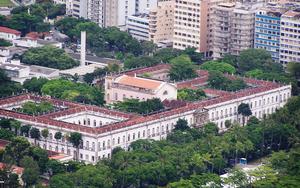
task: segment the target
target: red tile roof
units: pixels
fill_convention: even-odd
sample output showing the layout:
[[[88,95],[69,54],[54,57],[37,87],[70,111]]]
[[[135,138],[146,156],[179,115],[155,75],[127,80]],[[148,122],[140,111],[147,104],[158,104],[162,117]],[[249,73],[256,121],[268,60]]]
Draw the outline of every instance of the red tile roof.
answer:
[[[116,84],[117,83],[128,86],[142,88],[146,89],[155,90],[159,88],[163,83],[164,82],[154,80],[141,78],[137,77],[127,76],[128,75],[124,75],[120,77],[119,76],[116,80]]]
[[[78,131],[93,134],[99,134],[138,124],[156,120],[161,118],[180,114],[201,108],[207,107],[224,102],[267,91],[281,87],[282,85],[277,83],[247,78],[241,78],[248,84],[254,86],[235,92],[229,92],[211,89],[206,89],[204,90],[207,94],[216,95],[216,98],[210,98],[200,101],[184,104],[170,110],[146,116],[139,116],[111,110],[105,108],[88,105],[85,105],[62,100],[52,99],[45,97],[41,97],[28,94],[23,95],[0,100],[0,105],[31,99],[32,100],[48,100],[56,104],[64,105],[69,107],[69,109],[44,115],[40,116],[32,116],[15,112],[10,110],[0,109],[0,116],[14,118],[42,124],[46,126],[49,125],[67,129],[71,131]],[[70,114],[78,113],[84,111],[94,111],[116,116],[123,117],[128,120],[106,125],[100,127],[90,127],[54,120],[53,118]],[[202,77],[181,83],[179,85],[184,83],[188,86],[194,87],[198,84],[203,82],[206,77],[205,72],[202,72]],[[235,77],[227,75],[229,77],[235,78]]]
[[[17,35],[21,35],[21,32],[7,27],[4,27],[0,26],[0,32],[13,34]]]

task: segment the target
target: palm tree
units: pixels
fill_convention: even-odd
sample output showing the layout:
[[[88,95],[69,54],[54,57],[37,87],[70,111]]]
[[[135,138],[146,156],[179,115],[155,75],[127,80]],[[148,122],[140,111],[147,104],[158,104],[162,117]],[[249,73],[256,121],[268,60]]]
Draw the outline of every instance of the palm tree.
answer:
[[[43,129],[41,132],[43,138],[45,139],[46,147],[47,149],[47,139],[49,135],[49,130],[47,129]]]
[[[79,148],[82,142],[82,134],[77,132],[74,132],[70,134],[69,140],[77,150],[76,153],[75,159],[78,160],[79,158]]]
[[[32,128],[30,131],[30,137],[34,139],[34,145],[36,145],[36,140],[39,140],[40,138],[40,133],[39,129],[35,128]]]
[[[29,136],[29,132],[31,127],[30,125],[25,125],[20,128],[21,134],[21,135],[25,134],[25,137],[28,137]]]
[[[16,120],[11,120],[10,123],[12,127],[13,127],[15,131],[15,135],[18,136],[19,129],[21,128],[21,122],[20,122]]]
[[[242,115],[243,123],[243,127],[245,124],[245,117],[248,117],[252,115],[252,112],[249,105],[250,104],[242,103],[238,106],[238,114],[241,114]]]
[[[62,140],[62,133],[60,132],[56,132],[54,136],[55,140],[56,138],[57,144],[57,148],[58,146],[58,142],[61,138]]]

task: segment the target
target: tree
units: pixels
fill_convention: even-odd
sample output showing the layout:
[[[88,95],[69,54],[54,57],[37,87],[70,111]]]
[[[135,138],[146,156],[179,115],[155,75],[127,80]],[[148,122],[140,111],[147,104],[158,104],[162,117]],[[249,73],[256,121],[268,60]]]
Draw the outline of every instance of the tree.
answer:
[[[238,107],[238,114],[241,114],[243,119],[243,127],[245,124],[245,117],[248,117],[252,115],[252,112],[250,107],[249,104],[243,103],[241,103]]]
[[[127,99],[124,101],[115,103],[113,108],[123,111],[136,113],[143,114],[148,114],[150,113],[159,111],[164,109],[163,103],[157,98],[153,98],[155,99],[148,99],[145,101],[140,101],[136,99]]]
[[[190,129],[190,126],[189,128],[187,120],[183,119],[179,119],[176,123],[174,129],[177,130],[184,131]]]
[[[49,135],[49,131],[46,127],[46,129],[43,129],[41,132],[42,137],[47,141],[47,139]]]
[[[263,49],[248,49],[241,52],[239,57],[238,60],[238,68],[241,73],[255,69],[261,69],[267,64],[271,64],[272,62],[272,58],[270,53]]]
[[[191,61],[196,63],[199,64],[202,62],[203,54],[196,52],[196,48],[195,48],[187,47],[189,48],[184,48],[186,49],[182,51],[182,54],[184,54],[188,55],[191,59]]]
[[[54,137],[57,141],[61,139],[62,137],[62,133],[60,132],[56,132],[54,136]]]
[[[171,60],[171,68],[169,72],[170,80],[174,80],[177,81],[189,79],[197,77],[197,73],[196,72],[193,64],[189,56],[185,55],[181,55]]]
[[[249,174],[252,178],[253,176],[254,181],[253,183],[254,187],[262,188],[275,187],[278,181],[277,173],[275,170],[268,166],[264,165],[265,166],[261,166],[256,169],[249,172]]]
[[[287,68],[288,72],[296,78],[296,79],[300,79],[300,64],[297,62],[290,62],[289,64],[288,62]]]
[[[41,92],[41,88],[42,88],[44,84],[48,82],[48,79],[44,78],[39,78],[33,77],[35,78],[28,79],[24,81],[23,86],[26,89],[30,92],[42,93]]]
[[[250,183],[245,172],[244,172],[240,169],[235,168],[230,171],[229,170],[228,176],[225,180],[225,183],[229,185],[231,187],[247,188],[248,187]]]
[[[0,39],[0,45],[1,47],[5,47],[12,46],[12,44],[10,42],[3,39]]]
[[[76,132],[72,132],[70,135],[69,140],[77,150],[76,155],[77,156],[74,156],[77,161],[79,158],[79,148],[82,142],[82,137],[81,133]]]
[[[22,104],[21,108],[18,108],[17,111],[21,112],[26,114],[33,115],[49,112],[54,110],[54,106],[49,102],[43,102],[37,103],[29,101],[30,102],[24,102],[26,103]]]
[[[58,174],[60,175],[56,175],[52,177],[51,177],[49,185],[50,188],[66,188],[75,187],[75,184],[73,180],[70,176],[71,175],[63,174]]]
[[[40,138],[40,130],[34,127],[32,129],[31,127],[30,133],[30,137],[34,139],[34,143],[36,146],[36,140],[39,140]]]
[[[78,99],[83,99],[89,103],[96,105],[103,105],[104,103],[104,97],[103,90],[100,88],[96,86],[91,86],[87,84],[81,83],[75,83],[71,81],[62,79],[55,79],[47,82],[42,88],[42,92],[43,94],[52,96],[57,98],[66,99],[64,100],[78,101]],[[80,98],[78,97],[81,96]]]
[[[177,97],[180,100],[195,101],[200,100],[206,97],[206,96],[205,92],[201,89],[195,89],[197,90],[185,88],[183,89],[178,90]]]
[[[209,61],[204,63],[199,67],[202,69],[210,71],[218,71],[224,73],[234,74],[236,71],[235,67],[234,67],[231,65],[227,63],[218,61]]]
[[[64,50],[51,46],[42,46],[44,47],[31,48],[22,55],[22,63],[32,65],[37,65],[42,66],[59,69],[62,70],[71,68],[79,65],[79,62],[72,59]]]
[[[58,146],[58,142],[61,138],[62,140],[62,133],[60,132],[56,132],[54,136],[55,140],[56,138],[57,144],[57,148]]]
[[[29,125],[25,125],[21,127],[20,130],[22,137],[24,135],[26,137],[30,136],[29,135],[29,133],[31,126]]]
[[[46,167],[49,159],[48,160],[48,155],[47,151],[39,147],[35,147],[35,146],[30,148],[29,156],[30,156],[36,161],[37,161],[41,174],[42,173],[46,171]]]
[[[232,80],[224,76],[221,72],[217,71],[210,71],[209,74],[208,82],[211,87],[222,90],[229,91],[235,91],[243,89],[247,87],[247,85],[243,80],[238,78]]]
[[[39,167],[36,161],[32,160],[34,159],[28,156],[25,156],[21,161],[21,166],[24,167],[24,171],[22,177],[22,178],[24,182],[26,187],[28,187],[34,185],[38,182],[39,176]]]
[[[50,175],[51,176],[61,173],[62,173],[66,172],[66,168],[65,164],[61,164],[63,163],[56,161],[58,160],[49,160],[47,163],[47,169]]]
[[[11,119],[10,124],[14,129],[16,137],[17,136],[18,136],[19,129],[21,128],[21,122],[20,122],[16,120],[12,120]]]
[[[9,156],[18,164],[19,164],[21,159],[29,153],[29,150],[30,144],[27,140],[26,138],[20,137],[16,137],[6,146],[5,153],[5,154]]]
[[[180,55],[181,51],[176,49],[170,48],[164,48],[162,49],[161,49],[155,52],[154,57],[155,57],[164,63],[170,63],[171,61],[171,60]]]

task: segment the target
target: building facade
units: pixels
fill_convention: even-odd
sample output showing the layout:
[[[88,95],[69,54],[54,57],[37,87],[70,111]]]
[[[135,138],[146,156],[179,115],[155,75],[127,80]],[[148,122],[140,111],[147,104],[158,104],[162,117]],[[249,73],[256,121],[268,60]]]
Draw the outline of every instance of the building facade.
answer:
[[[213,59],[218,59],[222,57],[226,54],[239,55],[241,51],[250,48],[254,48],[254,40],[255,12],[264,5],[263,3],[254,1],[255,2],[247,2],[239,3],[241,2],[231,3],[222,3],[217,5],[212,8],[212,12],[210,20],[210,50],[212,54]]]
[[[172,42],[173,40],[174,19],[174,14],[175,0],[159,0],[158,3],[157,8],[153,9],[150,10],[149,17],[149,30],[150,40],[157,44],[161,42]]]
[[[149,31],[149,15],[144,13],[142,14],[140,14],[129,16],[126,24],[126,29],[129,34],[138,40],[143,41],[148,41],[150,40]]]
[[[263,8],[259,10],[256,12],[255,21],[255,35],[254,48],[258,48],[267,50],[271,55],[274,61],[275,62],[279,63],[280,41],[280,21],[282,12],[283,11],[277,8],[273,8],[269,7],[271,8]]]
[[[174,16],[174,20],[173,43],[173,48],[184,50],[185,48],[192,47],[196,48],[197,51],[200,51],[201,29],[203,28],[200,28],[201,24],[201,19],[205,19],[207,18],[201,16],[202,12],[201,11],[204,5],[203,6],[203,1],[195,0],[176,0],[175,3]]]
[[[21,32],[16,30],[5,27],[1,27],[0,25],[0,39],[9,40],[7,41],[12,41],[16,39],[19,39],[21,36]]]
[[[156,80],[133,76],[124,75],[116,77],[110,76],[105,77],[105,99],[107,103],[112,103],[120,101],[124,101],[126,99],[137,99],[143,101],[149,99],[158,98],[162,101],[167,100],[165,99],[172,100],[177,100],[177,89],[175,84],[171,84],[163,81]]]
[[[300,62],[300,9],[298,8],[299,9],[290,10],[285,13],[281,16],[281,26],[280,35],[281,33],[280,42],[280,63],[284,66],[286,66],[288,62]]]
[[[144,116],[128,114],[94,106],[86,105],[31,95],[23,95],[0,100],[0,117],[5,118],[13,118],[21,121],[23,125],[28,124],[41,130],[46,129],[50,130],[48,138],[38,140],[37,143],[42,148],[67,154],[87,163],[95,163],[104,158],[109,158],[113,149],[117,147],[121,147],[127,149],[132,142],[141,139],[151,139],[158,140],[165,139],[169,133],[173,130],[176,123],[180,118],[187,119],[189,126],[200,127],[207,122],[212,122],[216,123],[221,131],[226,131],[225,120],[242,123],[242,117],[238,115],[237,110],[239,104],[244,103],[249,104],[253,115],[260,119],[274,112],[285,104],[291,95],[291,86],[274,83],[270,82],[247,79],[247,83],[256,84],[257,87],[251,88],[234,93],[224,93],[218,94],[212,90],[210,94],[214,93],[215,98],[207,100],[200,101],[182,106],[155,114]],[[13,111],[13,109],[18,107],[27,101],[33,101],[37,102],[47,100],[61,109],[60,111],[52,112],[43,115],[31,116]],[[75,148],[67,139],[71,132],[78,132],[82,134],[82,141],[79,148]],[[60,132],[64,135],[62,139],[58,140],[53,139],[56,132]],[[33,139],[27,138],[33,143]]]

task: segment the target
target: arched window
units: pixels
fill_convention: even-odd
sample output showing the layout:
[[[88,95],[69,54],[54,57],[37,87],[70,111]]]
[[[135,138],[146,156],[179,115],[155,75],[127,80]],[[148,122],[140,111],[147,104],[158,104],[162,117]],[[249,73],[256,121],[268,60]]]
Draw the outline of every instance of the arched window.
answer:
[[[163,95],[168,95],[168,91],[166,89],[163,93]]]
[[[96,121],[95,119],[93,124],[94,124],[95,127],[96,125]]]

